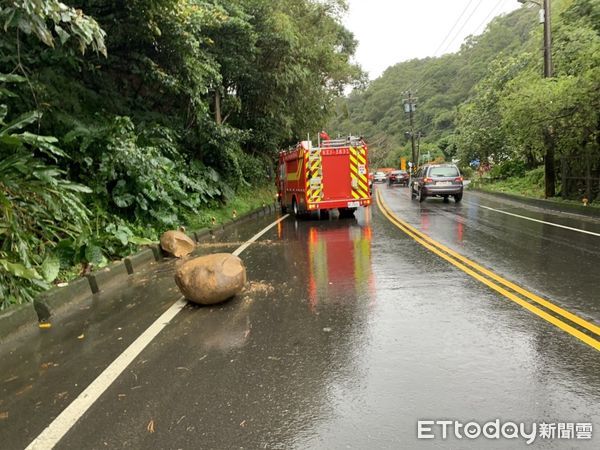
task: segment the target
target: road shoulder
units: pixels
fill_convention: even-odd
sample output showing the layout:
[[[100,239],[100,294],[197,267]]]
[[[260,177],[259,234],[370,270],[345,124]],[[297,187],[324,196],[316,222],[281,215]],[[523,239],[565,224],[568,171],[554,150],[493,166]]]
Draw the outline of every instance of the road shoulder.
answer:
[[[568,215],[580,219],[588,220],[596,223],[600,223],[600,210],[593,208],[569,204],[562,204],[551,200],[530,198],[516,195],[503,193],[484,191],[472,188],[468,190],[469,194],[475,195],[482,198],[488,198],[512,206],[523,207],[523,205],[534,208],[540,212],[559,215]]]

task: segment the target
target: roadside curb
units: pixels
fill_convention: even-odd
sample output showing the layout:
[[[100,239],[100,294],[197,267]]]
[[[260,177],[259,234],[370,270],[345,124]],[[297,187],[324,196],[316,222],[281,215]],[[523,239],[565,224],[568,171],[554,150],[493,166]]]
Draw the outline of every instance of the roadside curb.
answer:
[[[90,290],[88,278],[83,277],[73,281],[67,286],[54,288],[42,293],[39,297],[34,300],[34,307],[37,314],[36,320],[42,321],[46,321],[64,306],[70,303],[75,299],[90,295]]]
[[[38,316],[34,307],[33,303],[26,303],[8,308],[0,313],[0,344],[7,338],[28,328],[34,328],[38,323]]]
[[[499,192],[492,192],[476,188],[469,188],[469,191],[471,191],[487,195],[506,199],[548,210],[569,213],[581,214],[589,217],[600,218],[600,209],[590,207],[586,207],[582,205],[562,204],[551,200],[531,198],[514,194],[503,193]]]
[[[127,280],[129,276],[139,271],[150,264],[161,262],[165,257],[159,245],[153,245],[142,249],[136,253],[114,262],[104,268],[72,281],[66,286],[53,288],[40,294],[33,302],[10,307],[0,313],[0,343],[24,329],[37,327],[38,323],[47,321],[77,300],[92,296],[102,291],[105,286],[120,281]],[[276,211],[276,205],[267,205],[211,228],[206,228],[186,233],[197,243],[209,236],[222,233],[225,229],[251,219],[261,217]]]

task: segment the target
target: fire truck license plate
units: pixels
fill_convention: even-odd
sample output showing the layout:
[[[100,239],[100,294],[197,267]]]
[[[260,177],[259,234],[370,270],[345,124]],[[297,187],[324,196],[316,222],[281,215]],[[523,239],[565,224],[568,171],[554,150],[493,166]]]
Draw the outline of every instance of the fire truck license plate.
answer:
[[[353,202],[348,202],[348,208],[358,208],[360,205],[361,204],[357,201]]]

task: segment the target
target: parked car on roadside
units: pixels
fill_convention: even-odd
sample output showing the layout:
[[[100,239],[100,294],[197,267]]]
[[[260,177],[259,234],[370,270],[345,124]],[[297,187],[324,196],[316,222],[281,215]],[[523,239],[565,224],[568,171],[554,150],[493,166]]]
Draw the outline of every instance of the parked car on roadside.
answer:
[[[397,185],[408,186],[410,177],[407,171],[401,170],[397,170],[389,173],[388,178],[388,185],[390,186]]]
[[[431,165],[426,165],[419,169],[413,178],[410,188],[411,190],[411,198],[418,199],[421,203],[428,197],[442,197],[446,201],[452,195],[456,203],[462,201],[464,184],[463,179],[457,166],[453,164],[433,164]]]
[[[382,172],[379,171],[374,174],[374,182],[377,183],[385,183],[387,178],[386,179],[386,174],[383,172]]]

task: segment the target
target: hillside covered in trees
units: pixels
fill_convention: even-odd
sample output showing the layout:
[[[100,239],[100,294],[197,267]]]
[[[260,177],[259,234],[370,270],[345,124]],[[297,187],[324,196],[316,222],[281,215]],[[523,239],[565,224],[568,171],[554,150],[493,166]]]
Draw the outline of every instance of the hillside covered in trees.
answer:
[[[405,92],[411,90],[418,99],[415,117],[415,133],[422,132],[421,154],[430,153],[432,159],[459,159],[462,166],[467,168],[472,161],[488,161],[496,165],[495,174],[500,176],[519,175],[541,166],[548,154],[554,155],[555,163],[553,174],[556,178],[556,192],[568,198],[587,196],[592,200],[600,196],[600,0],[554,0],[552,4],[554,77],[543,79],[542,26],[538,24],[538,6],[528,4],[509,14],[494,19],[482,35],[469,37],[458,52],[440,57],[408,61],[389,68],[365,89],[353,91],[347,98],[338,102],[336,115],[329,127],[334,131],[343,133],[347,130],[364,135],[371,144],[374,165],[397,166],[401,157],[410,157],[410,142],[405,133],[410,130],[409,119],[404,110]],[[539,168],[539,176],[543,178],[544,172]]]
[[[361,70],[349,62],[356,45],[353,35],[340,24],[346,6],[344,0],[134,0],[122,1],[100,0],[10,0],[0,6],[0,146],[0,307],[29,300],[75,266],[86,270],[106,264],[110,258],[127,253],[146,238],[155,239],[159,231],[185,224],[203,225],[211,218],[201,213],[233,199],[237,192],[252,190],[271,182],[273,158],[278,148],[322,127],[333,101],[347,85],[360,81]]]

